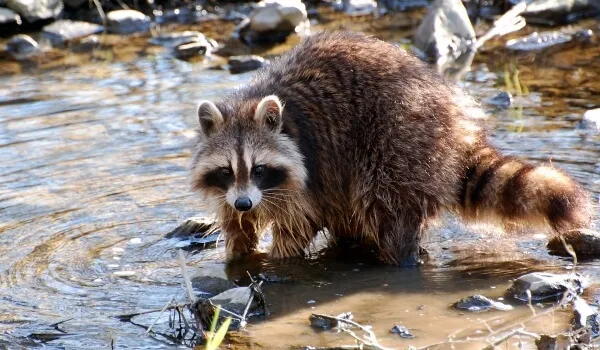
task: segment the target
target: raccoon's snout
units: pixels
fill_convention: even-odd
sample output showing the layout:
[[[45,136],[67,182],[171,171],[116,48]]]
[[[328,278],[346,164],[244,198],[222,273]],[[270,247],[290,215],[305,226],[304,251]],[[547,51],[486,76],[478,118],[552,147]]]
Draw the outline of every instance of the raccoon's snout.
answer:
[[[240,211],[247,211],[251,209],[252,207],[252,201],[247,197],[240,197],[235,200],[234,206],[235,208],[236,209]]]

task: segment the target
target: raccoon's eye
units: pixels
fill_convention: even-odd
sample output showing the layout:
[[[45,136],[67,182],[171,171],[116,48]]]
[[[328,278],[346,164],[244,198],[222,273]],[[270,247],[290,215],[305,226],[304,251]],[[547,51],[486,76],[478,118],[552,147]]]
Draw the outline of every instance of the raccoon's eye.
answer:
[[[220,173],[223,177],[227,178],[231,176],[232,174],[232,173],[231,169],[227,168],[222,168],[220,169]]]
[[[259,177],[263,175],[265,170],[265,167],[263,165],[259,165],[255,167],[254,166],[253,173],[254,175]]]

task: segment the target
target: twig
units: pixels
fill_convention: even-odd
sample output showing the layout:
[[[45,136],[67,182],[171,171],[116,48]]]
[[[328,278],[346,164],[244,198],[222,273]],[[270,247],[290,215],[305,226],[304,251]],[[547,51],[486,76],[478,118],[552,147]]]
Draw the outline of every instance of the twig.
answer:
[[[160,308],[162,309],[156,309],[145,311],[135,313],[119,315],[115,316],[121,319],[130,319],[134,317],[146,314],[158,312],[160,312],[164,309]],[[182,304],[178,304],[172,305],[167,307],[166,310],[171,310],[180,307],[187,306],[191,305],[188,303],[184,303]]]
[[[334,316],[322,314],[313,314],[313,316],[326,319],[333,320],[337,321],[339,325],[339,323],[346,323],[360,329],[367,334],[366,339],[358,337],[355,333],[342,327],[339,328],[343,330],[362,343],[364,349],[388,350],[389,349],[379,344],[373,331],[370,329],[354,321]]]
[[[532,338],[537,340],[541,338],[539,335],[535,333],[528,332],[522,329],[517,329],[502,337],[483,349],[484,350],[492,350],[498,345],[499,345],[505,341],[516,335],[524,336]]]
[[[163,314],[167,309],[174,301],[176,299],[172,298],[171,299],[162,309],[159,315],[155,319],[152,324],[148,327],[145,333],[148,334],[149,334],[152,328],[158,321]]]
[[[192,304],[196,302],[196,297],[193,291],[191,283],[189,276],[187,272],[187,266],[186,264],[184,255],[182,249],[178,250],[179,260],[181,267],[185,286],[188,293],[189,298]]]
[[[495,36],[501,36],[518,30],[524,27],[526,23],[524,18],[519,15],[524,12],[527,6],[526,1],[521,1],[521,2],[508,11],[492,24],[492,28],[482,36],[476,40],[472,47],[473,51],[478,49],[488,40]]]

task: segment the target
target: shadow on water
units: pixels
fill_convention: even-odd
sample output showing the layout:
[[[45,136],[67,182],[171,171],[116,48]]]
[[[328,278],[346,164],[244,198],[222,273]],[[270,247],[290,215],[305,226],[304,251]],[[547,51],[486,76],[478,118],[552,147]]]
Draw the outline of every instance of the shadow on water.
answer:
[[[144,329],[112,317],[140,310],[160,309],[171,299],[186,301],[177,254],[177,240],[166,240],[162,237],[188,217],[202,215],[202,205],[190,191],[187,169],[195,119],[195,101],[218,96],[223,90],[248,81],[249,74],[231,76],[224,71],[202,70],[200,66],[163,57],[150,57],[127,63],[94,63],[66,70],[0,77],[0,347],[28,348],[41,343],[52,348],[105,348],[113,344],[118,348],[164,348],[172,344],[166,338],[145,336]],[[310,312],[336,314],[352,310],[358,321],[371,324],[383,343],[391,347],[421,346],[445,340],[451,333],[459,337],[485,335],[486,325],[497,327],[526,318],[530,310],[524,307],[508,313],[461,314],[447,305],[471,293],[500,296],[512,278],[531,271],[569,271],[571,261],[547,255],[544,238],[502,239],[492,233],[470,230],[449,217],[443,226],[432,229],[424,245],[431,258],[420,268],[402,269],[375,265],[353,253],[341,260],[325,256],[303,261],[270,262],[261,257],[226,269],[232,279],[243,282],[247,271],[278,278],[264,287],[272,316],[248,326],[243,347],[284,348],[294,345],[349,344],[343,334],[316,333],[307,326]],[[507,153],[538,161],[548,160],[570,172],[597,198],[600,193],[600,133],[576,128],[578,118],[586,108],[598,107],[600,47],[584,51],[574,48],[539,61],[528,56],[511,58],[521,83],[528,88],[509,110],[485,105],[494,142]],[[509,60],[496,61],[494,49],[483,52],[461,84],[483,101],[507,86],[501,77]],[[222,247],[188,255],[190,269],[199,273],[207,265],[223,267]],[[567,327],[568,317],[559,311],[553,318],[530,326],[533,331],[559,331]],[[387,332],[395,324],[406,325],[417,338],[407,341]],[[577,267],[596,281],[600,275],[598,261],[588,261]],[[365,31],[382,29],[367,21],[356,24]],[[154,322],[155,314],[137,321],[146,326]],[[67,319],[59,327],[63,334],[50,326]],[[163,316],[157,324],[165,325],[169,321]],[[394,40],[393,34],[381,33],[387,39]],[[577,74],[563,67],[577,67]]]

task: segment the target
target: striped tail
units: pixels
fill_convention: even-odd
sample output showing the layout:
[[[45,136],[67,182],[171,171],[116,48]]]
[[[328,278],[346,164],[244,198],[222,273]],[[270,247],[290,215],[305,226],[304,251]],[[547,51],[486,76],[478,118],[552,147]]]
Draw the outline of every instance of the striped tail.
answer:
[[[549,226],[555,233],[560,234],[574,230],[590,228],[592,220],[592,210],[591,201],[587,194],[572,178],[552,166],[528,164],[511,157],[504,157],[495,149],[487,144],[475,151],[471,158],[465,175],[461,193],[459,210],[467,221],[500,223],[506,228]]]

